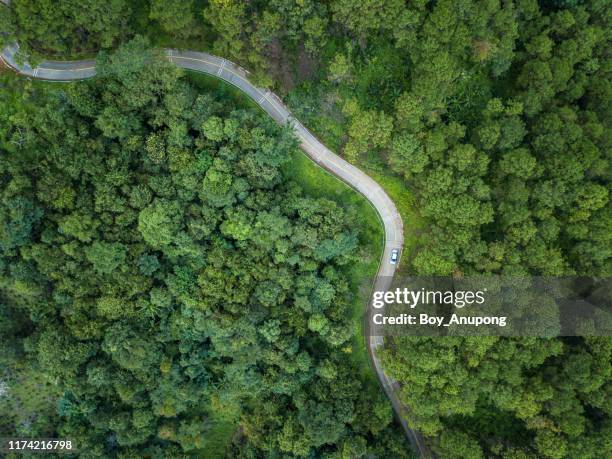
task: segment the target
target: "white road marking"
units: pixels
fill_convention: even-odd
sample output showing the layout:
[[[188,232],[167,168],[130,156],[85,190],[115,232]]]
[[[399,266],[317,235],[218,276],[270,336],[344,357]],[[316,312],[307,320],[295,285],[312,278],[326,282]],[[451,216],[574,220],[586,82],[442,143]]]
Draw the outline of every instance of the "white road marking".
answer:
[[[95,70],[95,66],[93,67],[78,68],[70,69],[59,69],[40,67],[36,67],[35,71],[41,70],[45,71],[66,72],[74,72],[90,70]]]
[[[268,100],[267,97],[267,93],[263,93],[260,99],[257,101],[258,105],[260,105],[262,104],[264,100]]]

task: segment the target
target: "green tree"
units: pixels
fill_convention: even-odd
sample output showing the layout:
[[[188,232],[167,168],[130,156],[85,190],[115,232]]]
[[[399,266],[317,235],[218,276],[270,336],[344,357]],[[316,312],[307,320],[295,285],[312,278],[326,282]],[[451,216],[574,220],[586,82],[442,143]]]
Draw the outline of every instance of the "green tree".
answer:
[[[149,17],[154,20],[158,21],[164,30],[174,35],[182,37],[188,36],[194,33],[193,31],[195,20],[193,12],[194,5],[192,0],[187,1],[171,0],[172,1],[151,0]]]

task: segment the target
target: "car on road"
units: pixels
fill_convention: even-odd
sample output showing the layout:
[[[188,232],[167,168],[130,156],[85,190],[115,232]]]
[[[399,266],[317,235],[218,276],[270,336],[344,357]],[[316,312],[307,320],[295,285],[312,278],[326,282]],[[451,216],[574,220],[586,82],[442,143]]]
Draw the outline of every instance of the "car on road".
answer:
[[[391,253],[390,262],[392,264],[396,264],[398,260],[399,256],[399,250],[397,249],[393,249]]]

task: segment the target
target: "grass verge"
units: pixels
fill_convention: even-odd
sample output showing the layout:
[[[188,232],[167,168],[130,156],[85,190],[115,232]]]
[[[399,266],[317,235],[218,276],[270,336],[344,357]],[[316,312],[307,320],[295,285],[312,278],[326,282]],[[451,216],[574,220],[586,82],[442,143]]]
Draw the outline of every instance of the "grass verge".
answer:
[[[416,206],[416,198],[414,194],[406,185],[402,178],[392,174],[379,171],[373,171],[365,167],[362,169],[380,185],[394,202],[402,218],[404,233],[404,242],[402,256],[402,263],[400,267],[400,273],[405,272],[409,265],[408,261],[413,255],[418,243],[419,235],[425,226],[425,222],[423,218],[419,213]]]

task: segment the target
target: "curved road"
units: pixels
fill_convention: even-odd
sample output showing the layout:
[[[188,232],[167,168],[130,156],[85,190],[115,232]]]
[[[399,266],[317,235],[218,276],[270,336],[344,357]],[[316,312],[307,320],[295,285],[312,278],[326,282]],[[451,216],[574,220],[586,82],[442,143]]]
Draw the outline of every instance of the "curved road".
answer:
[[[401,250],[403,245],[403,224],[395,205],[379,184],[359,169],[339,157],[321,143],[310,131],[294,118],[278,97],[268,89],[257,88],[248,79],[248,72],[230,61],[206,53],[174,50],[165,50],[168,59],[179,67],[212,75],[233,85],[245,93],[276,121],[281,125],[290,124],[301,143],[301,147],[308,156],[319,165],[358,191],[374,206],[384,224],[385,244],[374,286],[374,290],[387,290],[398,265],[390,263],[391,250]],[[19,44],[13,44],[1,51],[0,56],[4,63],[22,75],[50,81],[72,81],[86,79],[95,76],[95,60],[71,61],[45,61],[33,68],[26,62],[17,62],[16,55],[19,49]],[[372,308],[370,303],[367,309],[364,331],[370,359],[379,381],[391,403],[407,437],[415,450],[423,457],[430,456],[421,436],[416,432],[410,429],[401,413],[405,410],[395,392],[396,383],[385,374],[376,353],[376,349],[383,345],[383,336],[370,336],[369,327]],[[3,3],[9,3],[5,0],[0,0]]]

